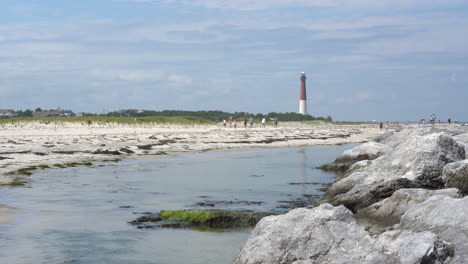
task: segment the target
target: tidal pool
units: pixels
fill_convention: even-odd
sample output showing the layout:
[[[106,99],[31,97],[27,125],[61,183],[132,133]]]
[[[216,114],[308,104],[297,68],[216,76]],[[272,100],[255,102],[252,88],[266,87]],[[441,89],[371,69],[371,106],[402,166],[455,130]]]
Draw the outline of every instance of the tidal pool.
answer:
[[[22,210],[22,214],[14,215],[15,222],[0,226],[0,263],[18,264],[23,263],[154,263],[160,264],[193,263],[231,263],[249,234],[250,230],[223,230],[205,232],[187,229],[138,229],[126,223],[146,212],[156,212],[163,210],[214,208],[239,210],[243,209],[279,213],[291,210],[291,201],[304,201],[309,207],[313,204],[308,198],[323,194],[319,189],[334,181],[334,174],[315,169],[319,165],[333,161],[337,156],[355,145],[319,146],[296,148],[280,148],[235,152],[216,152],[189,154],[146,160],[124,161],[117,163],[105,163],[104,167],[98,166],[48,170],[36,173],[31,178],[31,187],[0,188],[0,204],[6,204]]]

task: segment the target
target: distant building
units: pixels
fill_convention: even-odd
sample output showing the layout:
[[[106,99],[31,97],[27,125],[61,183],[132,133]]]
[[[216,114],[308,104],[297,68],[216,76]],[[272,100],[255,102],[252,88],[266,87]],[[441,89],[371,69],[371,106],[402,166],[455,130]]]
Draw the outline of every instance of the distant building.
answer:
[[[138,113],[141,112],[136,109],[123,109],[116,112],[118,113],[118,114],[123,117],[130,117],[134,116]]]
[[[10,118],[17,117],[17,115],[15,111],[10,109],[0,109],[0,118]]]
[[[75,112],[74,114],[71,110],[49,110],[51,111],[47,111],[33,112],[33,117],[62,117],[75,116]]]
[[[300,81],[301,79],[300,94],[299,109],[299,113],[303,115],[307,115],[307,106],[306,87],[306,75],[303,71],[301,74]]]

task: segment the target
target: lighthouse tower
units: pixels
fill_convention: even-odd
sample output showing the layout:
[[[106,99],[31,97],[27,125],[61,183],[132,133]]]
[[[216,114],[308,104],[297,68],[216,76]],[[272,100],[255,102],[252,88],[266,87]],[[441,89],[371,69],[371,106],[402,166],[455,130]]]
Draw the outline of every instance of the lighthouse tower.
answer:
[[[299,113],[305,115],[307,115],[307,111],[306,86],[306,76],[304,72],[302,72],[301,75],[300,79],[301,81],[300,94],[299,109]]]

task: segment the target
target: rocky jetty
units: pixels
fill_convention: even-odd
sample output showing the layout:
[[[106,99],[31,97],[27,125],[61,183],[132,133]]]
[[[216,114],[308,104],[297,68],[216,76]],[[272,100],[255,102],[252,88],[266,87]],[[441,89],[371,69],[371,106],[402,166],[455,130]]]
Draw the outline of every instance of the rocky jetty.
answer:
[[[468,191],[468,161],[466,157],[466,144],[468,140],[468,126],[446,126],[405,129],[401,131],[380,136],[377,143],[373,142],[364,144],[344,153],[333,163],[338,164],[347,164],[348,168],[343,178],[337,180],[323,196],[318,207],[311,209],[302,208],[294,210],[285,215],[264,217],[257,225],[235,261],[236,264],[259,263],[422,263],[429,264],[468,263],[468,197],[462,198]]]
[[[351,211],[342,206],[335,207],[328,204],[324,204],[318,207],[311,209],[302,208],[291,211],[285,215],[264,217],[257,225],[235,261],[234,264],[315,263],[344,264],[349,263],[377,263],[381,264],[408,263],[442,263],[450,257],[451,248],[436,235],[430,231],[415,232],[408,230],[395,230],[386,232],[378,236],[371,236],[361,225],[357,224]]]

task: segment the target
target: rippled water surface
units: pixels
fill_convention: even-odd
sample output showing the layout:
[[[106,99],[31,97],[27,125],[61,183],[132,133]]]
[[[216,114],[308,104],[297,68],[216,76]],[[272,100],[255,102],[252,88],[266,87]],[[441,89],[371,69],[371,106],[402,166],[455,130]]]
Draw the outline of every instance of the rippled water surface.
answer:
[[[127,161],[116,163],[106,163],[102,166],[80,167],[42,171],[33,175],[31,188],[0,188],[0,203],[19,208],[24,213],[16,215],[13,223],[0,226],[0,263],[201,263],[230,263],[248,237],[250,230],[207,232],[184,229],[150,229],[140,230],[128,224],[143,212],[156,212],[162,210],[206,208],[198,206],[199,202],[211,203],[225,201],[224,205],[217,205],[213,208],[281,212],[289,209],[287,201],[302,200],[313,195],[321,194],[322,183],[334,182],[334,175],[314,168],[320,165],[332,161],[343,151],[353,145],[338,146],[319,146],[299,148],[284,148],[237,152],[190,154],[149,160]],[[240,201],[254,201],[263,203],[252,205]]]

